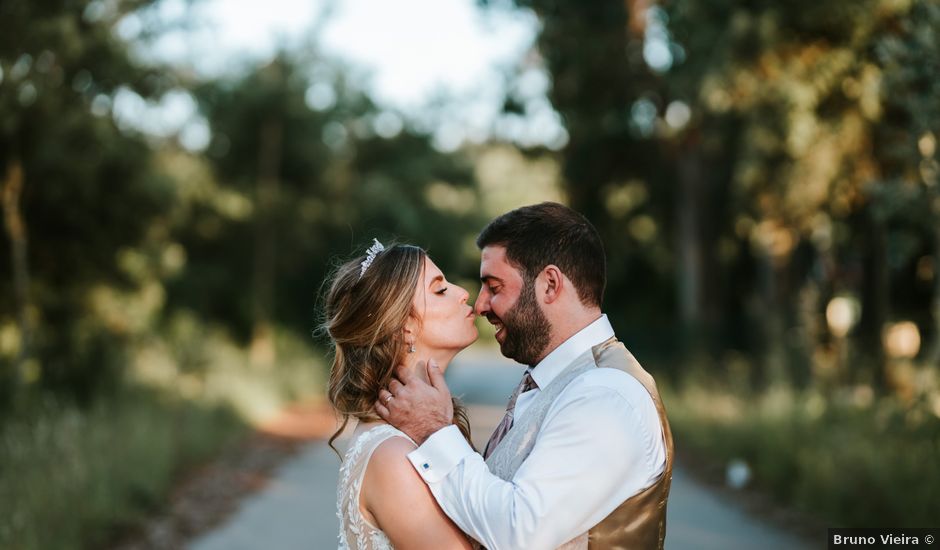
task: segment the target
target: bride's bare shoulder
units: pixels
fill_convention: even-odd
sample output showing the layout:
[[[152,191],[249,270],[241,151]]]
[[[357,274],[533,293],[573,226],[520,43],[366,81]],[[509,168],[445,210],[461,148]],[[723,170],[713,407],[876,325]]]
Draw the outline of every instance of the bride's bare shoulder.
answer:
[[[408,502],[413,506],[434,506],[433,498],[425,483],[415,470],[407,455],[416,448],[413,442],[403,437],[395,436],[383,441],[375,450],[367,466],[361,491],[363,507],[372,514],[381,515],[381,508],[396,502]],[[395,495],[395,499],[389,499],[388,495]]]
[[[412,440],[397,436],[383,441],[376,449],[368,464],[361,495],[361,504],[376,522],[376,526],[387,535],[395,548],[405,548],[418,550],[431,549],[435,550],[448,549],[470,550],[470,542],[446,516],[437,504],[427,485],[414,468],[406,455],[416,448]]]
[[[376,448],[374,454],[383,456],[388,459],[390,455],[395,456],[408,457],[406,455],[418,447],[412,441],[403,435],[394,435],[389,437]]]
[[[404,477],[409,478],[414,478],[423,485],[424,484],[408,459],[407,454],[416,449],[416,445],[407,438],[400,436],[393,436],[385,440],[375,449],[367,467],[366,474],[367,479],[386,482],[391,480],[385,478],[392,476],[396,480],[400,480]],[[407,476],[401,476],[405,473],[411,474]]]

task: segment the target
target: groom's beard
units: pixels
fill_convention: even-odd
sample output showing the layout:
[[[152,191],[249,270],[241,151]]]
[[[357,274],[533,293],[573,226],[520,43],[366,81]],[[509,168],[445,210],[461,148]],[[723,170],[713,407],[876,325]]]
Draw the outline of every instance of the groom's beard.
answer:
[[[549,342],[551,326],[547,318],[538,306],[536,301],[534,279],[526,282],[515,305],[501,319],[506,335],[500,346],[503,355],[520,363],[528,365],[535,365],[542,357],[543,353]]]

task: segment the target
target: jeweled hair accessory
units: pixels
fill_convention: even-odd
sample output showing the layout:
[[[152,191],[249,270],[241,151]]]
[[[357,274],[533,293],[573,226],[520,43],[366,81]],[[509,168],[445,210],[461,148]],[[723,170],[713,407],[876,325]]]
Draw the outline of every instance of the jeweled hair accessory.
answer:
[[[374,238],[374,244],[367,249],[366,259],[361,262],[361,266],[360,279],[373,262],[377,254],[385,250],[384,245]]]

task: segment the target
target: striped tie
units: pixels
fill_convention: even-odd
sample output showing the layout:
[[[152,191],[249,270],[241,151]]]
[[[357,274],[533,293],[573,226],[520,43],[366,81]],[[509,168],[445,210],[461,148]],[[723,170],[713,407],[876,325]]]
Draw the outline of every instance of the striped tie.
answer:
[[[508,402],[505,414],[486,445],[483,455],[485,459],[489,457],[512,426],[514,418],[514,410],[517,399],[520,394],[538,387],[531,375],[531,369],[527,369],[520,383],[511,396]]]

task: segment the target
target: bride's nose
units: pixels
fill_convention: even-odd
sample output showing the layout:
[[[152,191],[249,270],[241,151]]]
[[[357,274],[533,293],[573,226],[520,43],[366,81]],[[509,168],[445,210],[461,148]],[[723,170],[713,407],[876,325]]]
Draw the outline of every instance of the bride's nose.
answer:
[[[458,287],[460,291],[460,303],[467,303],[469,299],[469,293],[466,289],[462,287]]]

